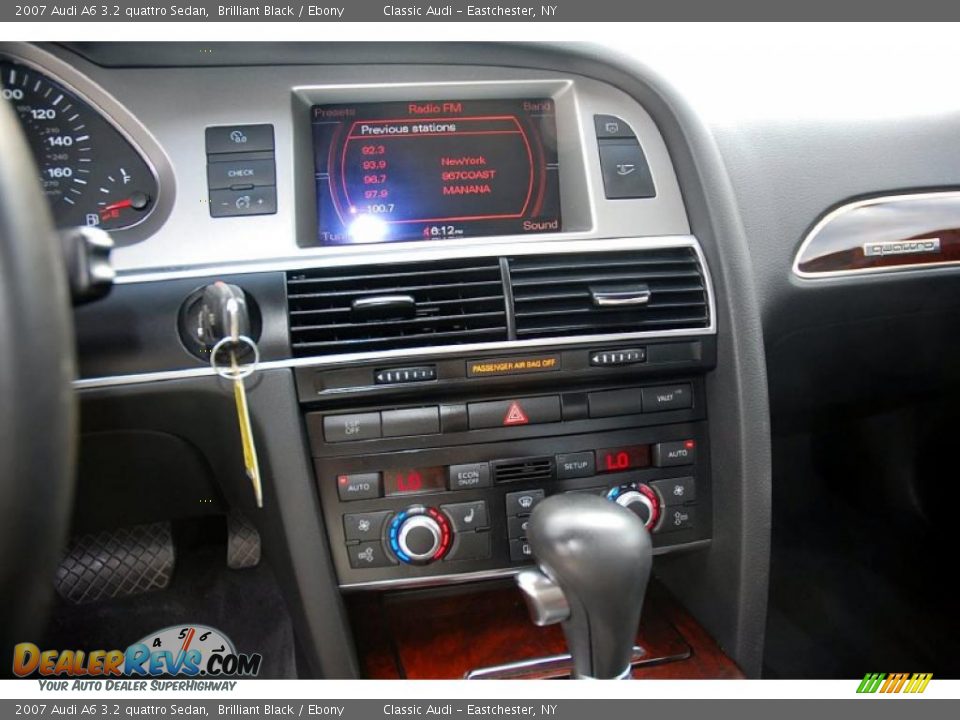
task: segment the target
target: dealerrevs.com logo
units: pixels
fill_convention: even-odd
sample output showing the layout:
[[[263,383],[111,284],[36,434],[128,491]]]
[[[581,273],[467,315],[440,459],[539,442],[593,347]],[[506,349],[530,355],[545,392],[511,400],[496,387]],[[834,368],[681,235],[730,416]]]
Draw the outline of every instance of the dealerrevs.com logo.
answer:
[[[37,645],[27,642],[16,644],[13,655],[13,674],[21,678],[30,676],[76,678],[168,677],[172,676],[199,677],[255,677],[260,671],[262,656],[257,653],[250,654],[238,653],[230,639],[215,628],[195,624],[169,627],[150,634],[123,650],[117,649],[108,650],[40,649]]]

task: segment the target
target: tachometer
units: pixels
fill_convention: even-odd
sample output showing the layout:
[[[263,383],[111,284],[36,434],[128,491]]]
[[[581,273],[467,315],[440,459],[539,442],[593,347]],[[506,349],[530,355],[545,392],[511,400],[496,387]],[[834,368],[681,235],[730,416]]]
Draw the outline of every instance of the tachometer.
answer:
[[[156,180],[151,169],[130,142],[104,117],[87,103],[53,80],[32,68],[10,61],[0,60],[0,93],[15,109],[26,134],[40,172],[42,186],[59,227],[86,225],[118,230],[137,224],[149,214],[157,194]]]

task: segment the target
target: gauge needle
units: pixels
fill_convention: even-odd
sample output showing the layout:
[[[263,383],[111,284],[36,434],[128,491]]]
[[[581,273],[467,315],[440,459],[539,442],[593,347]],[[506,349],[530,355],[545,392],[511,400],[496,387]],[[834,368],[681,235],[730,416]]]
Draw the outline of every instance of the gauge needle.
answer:
[[[117,210],[125,208],[132,207],[133,203],[132,199],[128,198],[111,204],[106,206],[101,209],[101,212],[108,212],[113,210]]]

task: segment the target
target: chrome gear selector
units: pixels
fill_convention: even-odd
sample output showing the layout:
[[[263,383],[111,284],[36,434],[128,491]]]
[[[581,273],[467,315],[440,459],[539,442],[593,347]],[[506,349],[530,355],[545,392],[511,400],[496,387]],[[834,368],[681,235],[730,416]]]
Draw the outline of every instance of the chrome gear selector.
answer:
[[[631,658],[652,563],[652,542],[643,521],[633,512],[614,502],[590,494],[568,493],[548,497],[534,508],[528,527],[528,542],[539,569],[522,571],[516,578],[536,625],[547,625],[561,622],[574,665],[574,677],[604,679],[629,677]]]

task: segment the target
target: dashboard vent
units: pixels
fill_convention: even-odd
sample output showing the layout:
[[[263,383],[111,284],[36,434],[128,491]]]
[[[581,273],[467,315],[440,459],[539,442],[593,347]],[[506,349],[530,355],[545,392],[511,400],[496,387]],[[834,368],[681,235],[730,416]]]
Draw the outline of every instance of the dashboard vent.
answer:
[[[554,463],[553,457],[535,457],[517,460],[495,461],[492,464],[495,483],[520,482],[540,482],[553,480],[555,476]]]
[[[296,357],[378,351],[426,346],[430,347],[507,340],[505,300],[499,261],[496,257],[387,265],[319,268],[287,272],[287,291],[292,351]]]
[[[540,338],[705,328],[711,324],[705,282],[697,255],[691,247],[595,253],[520,256],[508,259],[514,303],[517,340]]]

